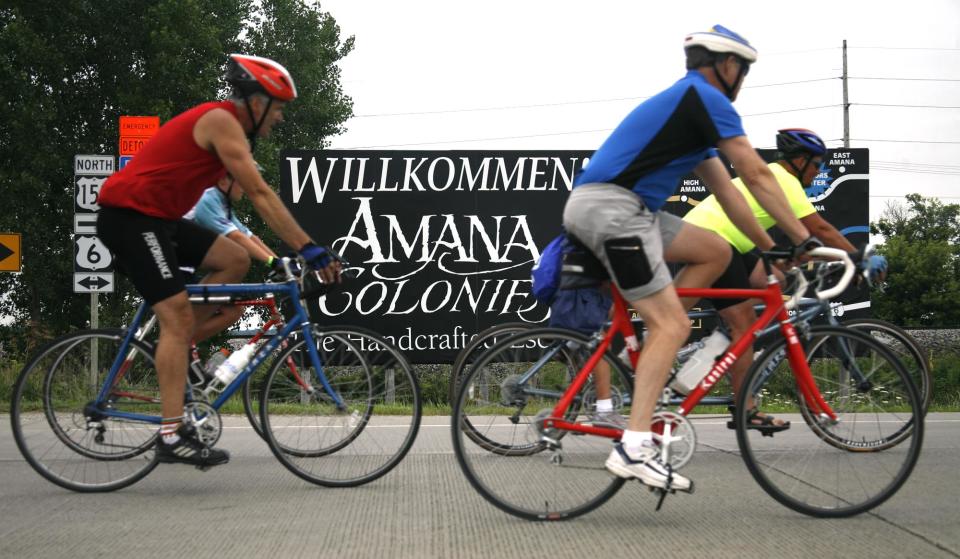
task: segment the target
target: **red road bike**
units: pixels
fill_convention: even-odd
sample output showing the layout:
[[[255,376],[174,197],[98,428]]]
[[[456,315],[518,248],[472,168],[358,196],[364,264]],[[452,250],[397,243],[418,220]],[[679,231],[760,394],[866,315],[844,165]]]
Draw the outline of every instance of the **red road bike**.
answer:
[[[920,452],[923,432],[921,399],[904,365],[881,342],[851,329],[823,326],[797,328],[791,321],[787,310],[802,297],[805,286],[785,302],[778,281],[769,273],[771,260],[785,256],[771,252],[763,256],[770,278],[766,289],[678,289],[681,297],[758,298],[766,308],[744,336],[732,343],[715,361],[707,376],[672,410],[665,407],[675,397],[669,387],[664,388],[663,405],[655,414],[654,430],[664,458],[675,470],[684,467],[692,460],[698,437],[690,414],[763,330],[779,332],[779,339],[763,351],[749,370],[735,405],[734,420],[739,451],[753,477],[767,493],[791,509],[814,516],[843,517],[869,510],[891,497],[908,478]],[[636,350],[636,337],[625,300],[614,290],[614,316],[610,327],[592,338],[565,330],[545,328],[523,332],[498,342],[480,357],[461,384],[452,421],[454,450],[463,472],[482,496],[506,512],[532,520],[561,520],[589,512],[611,498],[626,482],[606,472],[603,464],[621,430],[589,423],[596,397],[595,367],[603,359],[611,370],[610,393],[619,412],[628,414],[632,395],[632,372],[608,350],[618,335]],[[846,252],[818,247],[809,255],[842,261],[843,275],[834,287],[816,292],[819,299],[829,299],[844,291],[856,271]],[[769,437],[747,427],[752,406],[792,421],[792,428]]]

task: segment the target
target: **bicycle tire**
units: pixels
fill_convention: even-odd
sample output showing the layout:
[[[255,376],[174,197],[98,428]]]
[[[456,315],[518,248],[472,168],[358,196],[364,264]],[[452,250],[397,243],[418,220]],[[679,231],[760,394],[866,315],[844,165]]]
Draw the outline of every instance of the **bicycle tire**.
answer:
[[[405,357],[392,346],[379,345],[381,338],[369,336],[354,329],[344,330],[314,327],[314,336],[326,378],[348,408],[340,411],[320,384],[308,358],[301,361],[299,371],[302,380],[309,379],[314,389],[306,391],[285,365],[286,358],[306,349],[304,340],[295,341],[275,361],[262,388],[260,403],[260,420],[266,440],[277,459],[294,474],[311,483],[331,487],[351,487],[371,482],[392,470],[409,451],[417,436],[422,412],[422,402],[418,383]]]
[[[861,332],[845,327],[812,327],[804,342],[812,375],[820,392],[840,421],[817,420],[816,427],[798,420],[805,414],[813,416],[799,388],[788,360],[781,358],[787,340],[780,340],[759,358],[750,369],[737,400],[737,410],[734,417],[741,454],[752,476],[771,497],[792,510],[815,517],[847,517],[862,513],[883,503],[897,492],[912,472],[922,447],[923,418],[919,395],[905,368],[883,344]],[[758,408],[792,421],[790,429],[768,437],[747,427],[749,420],[748,397],[756,397]],[[905,430],[910,436],[898,444],[877,452],[852,452],[852,446],[835,444],[839,439],[854,443],[855,437],[876,433],[880,440],[885,432]],[[854,365],[863,368],[871,381],[870,386],[857,385],[848,369]],[[864,441],[862,445],[869,447],[872,441]]]
[[[463,376],[465,368],[471,363],[475,363],[481,354],[495,344],[498,338],[503,339],[505,335],[512,335],[532,328],[531,324],[519,322],[511,322],[492,326],[478,333],[457,355],[451,368],[450,380],[448,384],[448,401],[452,407],[459,393],[459,381]]]
[[[120,329],[99,329],[74,332],[49,342],[23,368],[15,382],[11,404],[11,425],[18,449],[33,469],[46,479],[64,488],[79,492],[105,492],[117,490],[135,483],[151,472],[158,463],[155,450],[157,426],[151,423],[122,420],[96,415],[96,408],[89,406],[96,398],[126,333]],[[151,346],[132,339],[125,365],[128,369],[116,382],[105,405],[114,410],[159,414],[159,391]]]
[[[927,412],[932,396],[933,379],[927,353],[922,347],[919,342],[899,326],[883,320],[871,318],[855,318],[842,321],[840,325],[865,331],[887,345],[903,362],[915,383],[921,398],[924,414]]]
[[[550,411],[571,379],[566,369],[581,367],[573,362],[543,361],[535,348],[541,346],[549,348],[555,343],[570,344],[570,352],[554,354],[570,360],[578,346],[586,353],[591,346],[589,337],[567,330],[544,328],[520,333],[505,339],[483,354],[463,379],[451,423],[454,450],[459,466],[471,484],[486,500],[507,513],[530,520],[549,521],[570,519],[594,510],[613,496],[626,481],[609,474],[603,464],[613,446],[610,439],[591,435],[567,432],[562,440],[549,430],[542,428],[543,410]],[[505,430],[495,438],[502,441],[512,436],[516,447],[527,438],[544,447],[542,452],[510,453],[493,453],[470,436],[464,426],[479,430],[490,439],[492,430]],[[531,353],[506,369],[504,363],[492,363],[491,359],[501,348],[531,344]],[[632,380],[608,352],[603,358],[609,362],[617,386],[624,392],[632,391]],[[512,423],[508,420],[518,406],[535,419],[524,424]],[[513,374],[518,374],[522,384],[502,383]],[[575,403],[586,401],[585,386]],[[546,442],[543,435],[552,436],[555,443]]]
[[[498,436],[484,429],[476,428],[469,417],[461,417],[461,429],[472,442],[489,452],[506,456],[520,456],[534,454],[544,451],[545,447],[537,442],[525,439],[517,440],[514,433],[508,433],[506,438]],[[483,359],[488,368],[493,368],[500,364],[505,364],[500,368],[507,367],[514,363],[523,362],[528,354],[530,349],[509,344],[494,344],[494,346],[481,353],[479,359]],[[567,362],[575,363],[576,357],[562,344],[554,349]],[[520,417],[518,409],[517,414],[509,418],[514,424],[529,423],[531,418]],[[580,413],[580,404],[571,407],[568,411],[568,420],[575,417]],[[569,382],[577,371],[568,368],[567,373]],[[558,440],[563,438],[567,433],[562,431],[557,434]],[[501,382],[501,391],[504,383],[511,375],[507,375]],[[589,384],[584,390],[590,390],[593,384]],[[527,327],[524,332],[533,330]]]
[[[366,352],[365,357],[381,367],[394,361],[400,367],[412,370],[410,363],[397,347],[378,333],[370,329],[356,326],[335,325],[321,328],[322,329],[355,334],[371,340],[375,340],[382,350]],[[258,371],[249,376],[241,390],[244,412],[251,426],[258,436],[266,440],[260,421],[259,401],[263,385],[270,368],[266,368],[264,372]],[[284,360],[288,367],[296,367],[296,363],[288,360],[290,358]],[[277,349],[278,359],[284,348],[282,346]]]

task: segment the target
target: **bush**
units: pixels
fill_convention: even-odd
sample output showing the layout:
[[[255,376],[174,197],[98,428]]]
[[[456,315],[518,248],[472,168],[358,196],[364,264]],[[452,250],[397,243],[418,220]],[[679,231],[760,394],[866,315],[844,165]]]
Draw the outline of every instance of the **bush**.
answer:
[[[945,351],[931,355],[930,361],[933,379],[933,386],[931,407],[936,407],[936,411],[955,411],[960,410],[960,354],[955,351]]]

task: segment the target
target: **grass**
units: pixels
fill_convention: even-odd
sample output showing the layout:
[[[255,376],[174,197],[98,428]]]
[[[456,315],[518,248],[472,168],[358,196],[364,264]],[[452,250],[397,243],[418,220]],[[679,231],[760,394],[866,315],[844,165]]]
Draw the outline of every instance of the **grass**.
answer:
[[[930,356],[934,381],[931,404],[929,410],[933,412],[960,412],[960,354],[951,352],[944,352]],[[431,371],[425,374],[417,366],[423,403],[423,415],[430,416],[450,415],[451,407],[446,400],[449,367],[430,366],[422,369]],[[0,364],[0,413],[9,413],[13,385],[24,363],[17,360],[10,360]],[[224,404],[220,411],[224,414],[243,414],[242,400],[239,393]],[[409,407],[378,405],[373,413],[385,415],[402,415],[408,413]],[[700,406],[693,411],[694,414],[719,414],[724,415],[728,413],[725,406]],[[36,410],[40,407],[39,397],[27,399],[25,408]],[[725,386],[718,386],[714,392],[723,395]],[[788,411],[784,405],[778,410],[774,403],[771,411]]]

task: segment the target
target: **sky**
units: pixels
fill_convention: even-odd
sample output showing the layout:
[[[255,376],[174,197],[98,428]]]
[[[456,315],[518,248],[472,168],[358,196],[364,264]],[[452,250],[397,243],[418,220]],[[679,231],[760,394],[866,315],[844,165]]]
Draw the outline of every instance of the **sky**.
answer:
[[[842,42],[847,41],[851,147],[870,148],[871,182],[870,219],[876,221],[888,203],[914,192],[960,204],[960,42],[960,0],[763,2],[759,1],[675,1],[671,2],[535,0],[467,2],[431,0],[386,1],[328,0],[319,4],[339,23],[343,37],[355,36],[355,50],[340,62],[344,92],[353,99],[355,116],[345,123],[346,132],[331,139],[329,147],[339,149],[458,150],[596,149],[625,115],[645,98],[667,87],[685,74],[682,41],[686,34],[719,23],[745,36],[760,52],[735,104],[754,147],[773,147],[777,128],[802,127],[817,131],[831,147],[843,146]]]

